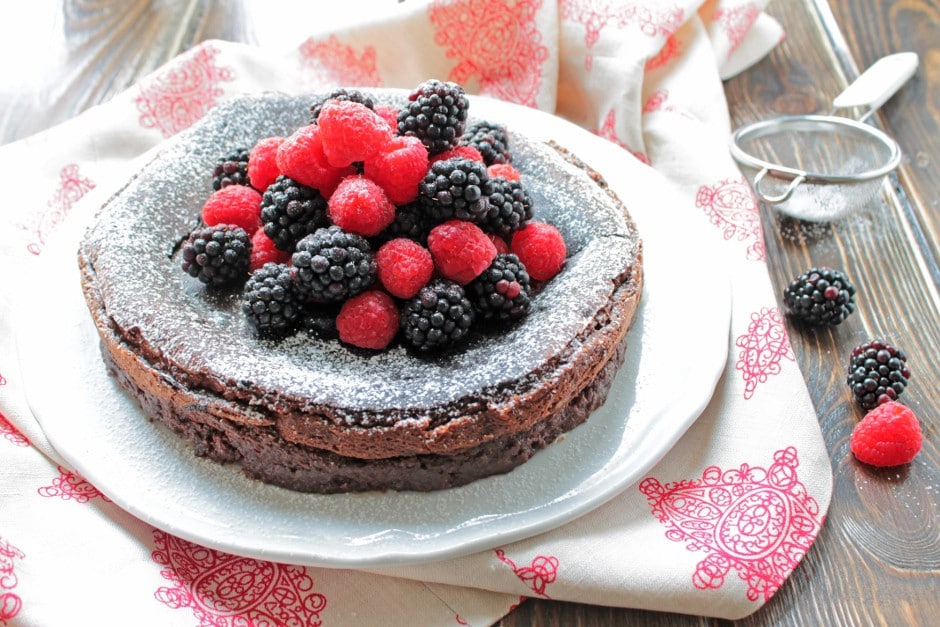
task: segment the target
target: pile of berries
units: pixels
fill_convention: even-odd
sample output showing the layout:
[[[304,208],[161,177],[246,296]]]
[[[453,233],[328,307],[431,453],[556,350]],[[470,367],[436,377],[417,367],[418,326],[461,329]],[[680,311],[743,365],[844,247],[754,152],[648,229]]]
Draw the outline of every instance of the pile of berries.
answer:
[[[420,351],[445,348],[463,340],[475,325],[499,325],[525,317],[537,287],[560,272],[568,254],[563,237],[555,226],[535,220],[532,201],[512,161],[508,134],[503,126],[486,120],[467,126],[469,102],[461,85],[429,79],[415,88],[402,108],[384,104],[353,90],[338,90],[312,104],[310,121],[287,137],[266,137],[249,149],[236,147],[220,159],[213,173],[215,190],[202,207],[202,222],[182,246],[183,270],[215,289],[242,289],[243,311],[262,337],[283,337],[299,329],[331,329],[321,334],[360,348],[382,350],[398,340]]]

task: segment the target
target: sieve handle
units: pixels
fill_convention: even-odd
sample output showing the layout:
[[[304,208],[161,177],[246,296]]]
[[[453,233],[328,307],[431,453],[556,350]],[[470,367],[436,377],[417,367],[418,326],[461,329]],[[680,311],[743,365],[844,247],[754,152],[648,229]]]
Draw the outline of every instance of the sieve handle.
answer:
[[[798,175],[792,179],[786,188],[780,194],[770,194],[762,189],[762,183],[765,177],[770,171],[768,168],[763,168],[755,177],[752,185],[755,192],[761,200],[769,204],[778,204],[788,200],[796,188],[804,181],[806,177],[805,173]]]
[[[832,105],[834,109],[861,107],[869,108],[858,121],[866,120],[905,84],[918,69],[918,54],[911,52],[903,52],[883,57],[874,63],[834,99]]]

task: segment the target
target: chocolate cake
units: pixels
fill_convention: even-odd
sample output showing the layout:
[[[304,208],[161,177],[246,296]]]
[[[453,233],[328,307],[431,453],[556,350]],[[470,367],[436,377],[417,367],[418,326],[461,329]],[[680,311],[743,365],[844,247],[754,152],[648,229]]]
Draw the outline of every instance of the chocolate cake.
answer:
[[[379,352],[355,349],[306,331],[278,340],[259,337],[245,319],[237,293],[213,292],[180,270],[180,246],[197,223],[199,207],[212,191],[211,171],[218,156],[233,146],[249,146],[265,136],[286,136],[307,121],[311,99],[271,93],[240,98],[216,108],[165,148],[103,207],[79,248],[83,292],[100,336],[103,359],[119,385],[139,401],[144,413],[193,443],[195,455],[241,466],[249,476],[293,490],[324,493],[372,490],[438,490],[510,470],[585,420],[605,399],[622,361],[642,287],[642,245],[630,215],[600,177],[562,147],[529,139],[509,129],[513,160],[541,218],[563,232],[568,252],[563,270],[534,293],[527,317],[497,332],[473,331],[464,343],[447,351],[422,354],[398,344]],[[375,91],[377,101],[402,102],[403,91]]]

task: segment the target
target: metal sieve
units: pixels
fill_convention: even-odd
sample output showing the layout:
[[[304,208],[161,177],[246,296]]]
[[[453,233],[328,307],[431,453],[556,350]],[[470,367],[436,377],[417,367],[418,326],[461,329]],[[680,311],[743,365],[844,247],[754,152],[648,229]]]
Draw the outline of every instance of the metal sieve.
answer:
[[[844,216],[869,201],[878,192],[886,175],[897,167],[901,159],[901,151],[896,141],[865,121],[913,75],[917,68],[918,60],[916,53],[900,53],[881,58],[833,100],[831,113],[824,115],[815,114],[786,116],[750,124],[734,131],[729,149],[760,200],[795,218],[812,221],[830,221]],[[838,110],[868,108],[858,120],[835,114]]]

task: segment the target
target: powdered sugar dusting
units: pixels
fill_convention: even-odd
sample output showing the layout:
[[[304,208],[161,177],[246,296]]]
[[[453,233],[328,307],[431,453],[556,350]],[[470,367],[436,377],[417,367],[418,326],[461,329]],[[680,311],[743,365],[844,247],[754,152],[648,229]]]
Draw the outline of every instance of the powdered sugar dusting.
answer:
[[[599,186],[589,182],[584,171],[563,160],[552,148],[510,133],[514,161],[533,200],[536,219],[554,224],[563,232],[570,255],[562,272],[534,297],[529,317],[505,332],[477,334],[457,350],[434,356],[418,356],[399,346],[377,354],[351,350],[338,342],[321,340],[303,332],[279,342],[259,340],[240,311],[240,294],[212,295],[180,269],[177,246],[196,223],[202,203],[211,192],[211,171],[217,157],[235,147],[249,147],[265,136],[286,135],[305,122],[312,97],[292,97],[272,93],[238,99],[221,106],[163,151],[104,208],[96,225],[87,234],[84,246],[92,261],[107,312],[119,329],[132,330],[163,357],[167,371],[199,372],[229,386],[234,393],[262,406],[278,395],[311,409],[345,407],[338,419],[367,426],[373,411],[389,412],[404,420],[422,420],[446,407],[457,413],[476,403],[498,404],[503,397],[543,382],[539,370],[548,359],[561,360],[595,322],[597,312],[609,306],[611,295],[638,254],[638,238],[621,205]],[[402,99],[404,93],[389,90],[375,92],[385,102]],[[512,130],[512,119],[499,120]]]

